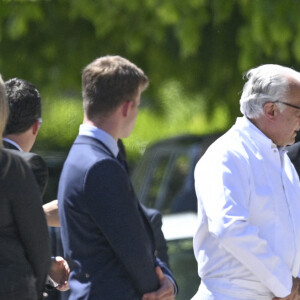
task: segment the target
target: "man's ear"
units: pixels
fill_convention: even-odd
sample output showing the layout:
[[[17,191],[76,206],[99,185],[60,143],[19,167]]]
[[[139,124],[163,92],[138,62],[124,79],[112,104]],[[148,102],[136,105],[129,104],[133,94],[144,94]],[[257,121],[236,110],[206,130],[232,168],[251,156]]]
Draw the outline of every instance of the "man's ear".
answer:
[[[37,119],[32,126],[32,132],[34,135],[38,135],[37,134],[39,130],[39,122]]]
[[[122,113],[124,117],[127,117],[130,109],[133,103],[133,101],[125,101],[124,103],[123,101],[122,108]]]
[[[277,115],[279,111],[278,108],[275,103],[271,102],[267,102],[264,106],[264,114],[266,118],[270,120],[274,120],[274,119]]]

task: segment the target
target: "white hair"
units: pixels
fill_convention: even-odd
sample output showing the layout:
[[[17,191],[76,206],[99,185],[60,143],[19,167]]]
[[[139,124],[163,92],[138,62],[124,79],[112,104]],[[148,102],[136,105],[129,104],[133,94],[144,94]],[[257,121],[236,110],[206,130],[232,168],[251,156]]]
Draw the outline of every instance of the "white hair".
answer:
[[[240,110],[245,117],[252,118],[256,118],[263,114],[263,110],[265,103],[270,102],[283,101],[290,102],[287,98],[289,90],[289,78],[292,78],[300,82],[300,74],[294,70],[283,66],[272,64],[266,64],[249,70],[244,77],[249,80],[245,83],[240,100]],[[285,106],[278,102],[278,109],[281,111],[285,109]]]

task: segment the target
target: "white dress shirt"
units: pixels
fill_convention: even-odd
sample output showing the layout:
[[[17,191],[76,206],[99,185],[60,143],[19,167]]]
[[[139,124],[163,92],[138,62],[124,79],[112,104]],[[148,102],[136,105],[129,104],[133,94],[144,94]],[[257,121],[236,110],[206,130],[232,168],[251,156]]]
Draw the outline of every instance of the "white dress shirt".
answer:
[[[226,133],[214,143],[210,147],[198,162],[195,171],[195,185],[198,202],[198,226],[194,239],[194,251],[198,264],[198,272],[201,279],[200,289],[193,299],[209,300],[213,299],[228,300],[240,299],[257,300],[269,300],[275,297],[284,297],[290,294],[292,285],[292,276],[299,277],[300,263],[300,186],[298,176],[284,149],[278,149],[276,145],[246,118],[237,118],[236,124]]]

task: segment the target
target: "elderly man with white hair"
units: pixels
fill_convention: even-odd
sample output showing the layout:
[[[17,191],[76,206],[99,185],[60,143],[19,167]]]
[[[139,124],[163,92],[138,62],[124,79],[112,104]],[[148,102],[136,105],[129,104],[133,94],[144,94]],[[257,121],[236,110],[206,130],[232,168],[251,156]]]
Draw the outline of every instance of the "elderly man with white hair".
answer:
[[[247,81],[244,86],[239,106],[244,117],[237,118],[236,123],[221,137],[213,143],[197,164],[195,171],[195,185],[198,201],[198,226],[194,239],[194,251],[198,264],[198,273],[201,278],[201,284],[193,300],[237,300],[241,299],[256,300],[285,299],[300,299],[299,283],[300,263],[300,185],[297,173],[286,153],[285,147],[294,143],[296,135],[300,128],[300,73],[286,67],[268,64],[249,70],[246,75]]]

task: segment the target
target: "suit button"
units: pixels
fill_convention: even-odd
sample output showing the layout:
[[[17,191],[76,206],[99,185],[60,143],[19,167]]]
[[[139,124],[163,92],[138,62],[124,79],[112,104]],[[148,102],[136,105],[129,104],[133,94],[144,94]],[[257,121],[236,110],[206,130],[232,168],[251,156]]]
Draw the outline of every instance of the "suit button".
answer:
[[[158,251],[156,249],[154,252],[154,256],[157,257],[158,253]]]
[[[90,276],[87,272],[85,275],[86,278],[89,278]]]

